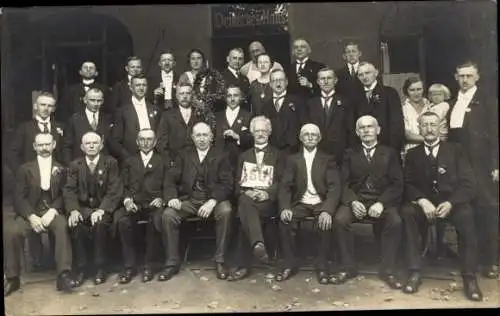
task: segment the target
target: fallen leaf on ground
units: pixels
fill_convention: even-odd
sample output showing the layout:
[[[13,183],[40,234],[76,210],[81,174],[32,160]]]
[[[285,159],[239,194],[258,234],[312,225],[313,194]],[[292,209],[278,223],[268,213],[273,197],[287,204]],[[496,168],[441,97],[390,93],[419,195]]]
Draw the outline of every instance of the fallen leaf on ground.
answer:
[[[275,291],[281,291],[282,289],[279,285],[275,284],[272,286],[272,290]]]
[[[320,289],[316,288],[315,288],[311,290],[313,291],[311,292],[316,293],[320,293]]]
[[[209,279],[207,277],[203,276],[199,278],[201,279],[200,280],[204,281],[208,281]]]
[[[311,282],[312,278],[310,277],[309,277],[304,280],[307,282]]]

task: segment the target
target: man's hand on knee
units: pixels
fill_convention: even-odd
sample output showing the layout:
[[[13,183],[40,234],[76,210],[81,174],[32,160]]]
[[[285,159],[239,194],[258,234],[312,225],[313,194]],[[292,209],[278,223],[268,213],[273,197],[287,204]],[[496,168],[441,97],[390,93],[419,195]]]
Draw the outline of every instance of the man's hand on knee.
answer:
[[[330,230],[332,225],[332,216],[328,213],[326,211],[322,211],[318,219],[318,226],[320,230],[325,231]]]
[[[282,222],[287,223],[291,222],[293,217],[293,213],[292,211],[288,209],[283,209],[280,214],[280,218]]]
[[[351,208],[355,217],[359,219],[361,219],[365,216],[367,215],[367,211],[365,207],[361,202],[357,201],[353,201],[351,205]]]
[[[81,221],[83,221],[83,218],[81,214],[78,210],[72,210],[68,219],[68,226],[71,228],[77,226],[77,224]]]
[[[93,227],[96,223],[101,221],[105,212],[105,211],[101,209],[96,209],[91,215],[91,224]]]
[[[198,216],[202,218],[207,218],[210,216],[214,209],[217,203],[216,200],[212,199],[210,199],[201,206],[198,211]]]
[[[45,231],[45,228],[43,224],[42,218],[34,214],[31,214],[28,218],[28,219],[33,230],[37,233],[39,233]]]
[[[182,205],[181,201],[179,199],[175,198],[168,201],[167,206],[175,210],[180,210]]]

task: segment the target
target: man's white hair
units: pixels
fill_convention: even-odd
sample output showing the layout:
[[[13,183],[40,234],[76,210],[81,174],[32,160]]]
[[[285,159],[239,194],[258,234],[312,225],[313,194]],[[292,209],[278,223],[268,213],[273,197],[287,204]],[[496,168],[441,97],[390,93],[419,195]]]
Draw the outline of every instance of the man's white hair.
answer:
[[[303,125],[300,131],[300,136],[302,136],[302,134],[309,130],[318,133],[321,137],[321,132],[319,127],[317,125],[310,123],[308,123]]]

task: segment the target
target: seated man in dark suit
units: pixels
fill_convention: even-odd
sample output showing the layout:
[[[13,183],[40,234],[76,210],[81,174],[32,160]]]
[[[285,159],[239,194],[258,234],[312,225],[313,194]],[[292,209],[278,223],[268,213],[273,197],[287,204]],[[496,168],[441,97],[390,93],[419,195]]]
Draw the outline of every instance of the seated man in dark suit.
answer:
[[[119,274],[118,282],[122,284],[129,283],[136,272],[136,250],[134,244],[134,236],[136,232],[136,223],[140,220],[147,220],[146,237],[145,265],[142,278],[143,282],[151,281],[153,277],[152,260],[155,254],[155,231],[161,231],[161,217],[165,204],[165,191],[168,187],[165,183],[170,176],[167,172],[168,166],[159,154],[154,151],[156,144],[156,133],[150,129],[145,129],[138,132],[137,142],[140,149],[139,153],[127,159],[122,170],[121,177],[124,184],[124,192],[123,207],[119,208],[114,214],[113,224],[114,232],[118,232],[121,240],[124,265],[123,271]]]
[[[127,62],[125,69],[127,73],[127,77],[119,81],[112,87],[110,97],[109,103],[109,108],[110,112],[114,115],[117,110],[122,106],[129,104],[132,96],[131,85],[131,81],[132,77],[137,76],[143,73],[143,69],[142,60],[136,56],[128,57]]]
[[[328,283],[327,259],[330,251],[331,240],[332,216],[340,201],[341,184],[339,172],[337,168],[335,157],[324,153],[318,150],[317,146],[321,139],[320,128],[313,124],[305,124],[300,131],[300,139],[303,145],[303,150],[288,157],[285,170],[280,182],[279,195],[279,201],[280,219],[279,226],[284,258],[284,269],[276,275],[276,281],[283,281],[288,279],[297,272],[297,265],[292,246],[292,230],[297,221],[303,220],[307,216],[315,216],[315,227],[319,232],[319,246],[317,250],[317,260],[316,265],[318,281],[322,285]]]
[[[356,123],[356,130],[362,144],[346,151],[342,168],[342,180],[343,184],[342,197],[342,204],[336,212],[334,219],[334,230],[339,247],[341,262],[341,271],[334,275],[331,280],[333,284],[340,284],[357,275],[357,271],[355,259],[354,238],[352,230],[352,223],[368,218],[375,221],[374,226],[374,231],[378,238],[380,234],[381,254],[380,278],[394,289],[400,289],[402,285],[395,275],[396,260],[401,234],[402,221],[399,215],[399,207],[403,190],[403,174],[399,161],[399,153],[392,148],[378,143],[377,136],[381,133],[376,118],[369,116],[361,116]]]
[[[267,117],[257,116],[250,122],[250,130],[254,139],[254,147],[241,154],[237,165],[235,181],[238,181],[235,188],[235,194],[238,199],[238,207],[237,211],[241,222],[241,230],[237,252],[237,267],[231,271],[229,280],[233,281],[245,278],[250,272],[252,260],[252,250],[255,257],[264,262],[268,261],[268,254],[265,246],[261,220],[277,215],[277,207],[276,203],[278,190],[278,183],[284,168],[284,162],[279,150],[267,144],[272,130],[271,122]],[[256,170],[255,178],[252,175],[252,170]]]
[[[216,122],[215,145],[218,147],[222,147],[229,154],[229,158],[233,168],[235,167],[240,154],[251,146],[252,140],[249,129],[249,125],[251,118],[251,113],[240,107],[243,97],[241,90],[238,86],[228,86],[226,89],[226,103],[227,105],[225,111],[216,113]]]
[[[66,127],[66,134],[63,139],[63,144],[62,151],[63,161],[67,166],[72,161],[82,156],[83,154],[80,148],[81,144],[81,137],[87,132],[94,131],[101,135],[104,140],[105,145],[102,151],[103,154],[108,155],[108,150],[106,145],[108,142],[108,138],[110,134],[112,126],[112,120],[111,115],[107,114],[101,109],[104,102],[104,94],[99,88],[91,88],[86,92],[84,100],[85,107],[71,116]]]
[[[17,216],[4,224],[3,238],[4,260],[4,272],[7,279],[4,283],[4,295],[7,296],[20,288],[21,257],[24,247],[24,238],[26,234],[32,231],[36,233],[49,232],[55,237],[55,252],[58,275],[56,286],[58,291],[72,292],[72,282],[70,276],[72,261],[72,252],[67,222],[63,214],[62,188],[65,181],[64,167],[51,156],[56,144],[52,135],[48,133],[38,133],[35,138],[33,146],[37,155],[36,159],[22,165],[17,172],[14,195],[14,206]]]
[[[159,83],[153,87],[158,87],[153,90],[153,104],[158,106],[161,109],[170,109],[177,106],[175,98],[176,86],[179,79],[179,75],[173,70],[176,64],[175,57],[173,53],[169,51],[165,51],[160,54],[160,59],[158,64],[160,68],[160,74]]]
[[[157,106],[153,105],[146,100],[146,93],[148,85],[145,76],[139,75],[131,78],[131,86],[132,96],[116,112],[115,123],[111,132],[111,137],[109,141],[109,149],[111,154],[122,164],[128,157],[137,153],[138,151],[136,140],[137,133],[142,129],[151,129],[156,130],[161,114],[160,110]]]
[[[420,272],[422,259],[421,254],[420,231],[419,226],[424,228],[438,220],[444,219],[450,221],[455,227],[459,236],[458,247],[465,294],[468,299],[475,301],[481,301],[483,296],[476,280],[477,260],[477,239],[474,221],[474,211],[470,205],[475,196],[476,180],[471,166],[460,145],[452,143],[440,142],[439,137],[439,116],[432,112],[424,112],[419,119],[419,130],[424,139],[424,144],[409,150],[405,160],[405,193],[407,202],[403,208],[401,216],[403,220],[405,235],[407,242],[406,252],[408,259],[409,278],[403,289],[404,293],[413,293],[417,292],[422,281]]]
[[[338,81],[336,88],[337,92],[344,96],[346,98],[352,103],[355,101],[357,95],[363,92],[363,85],[358,77],[358,72],[360,63],[360,59],[362,55],[361,51],[358,44],[353,42],[349,42],[344,45],[343,59],[347,62],[342,68],[336,70],[336,74]]]
[[[56,114],[56,118],[62,122],[66,123],[74,113],[78,113],[83,111],[86,105],[84,99],[89,89],[94,88],[100,90],[103,94],[103,99],[107,102],[109,99],[109,88],[102,84],[95,82],[98,75],[97,67],[94,62],[90,61],[83,62],[79,72],[82,79],[81,82],[68,87],[66,91],[63,91],[59,108]],[[103,105],[103,110],[108,114],[112,114],[107,105]]]
[[[96,132],[87,132],[82,137],[82,150],[86,156],[77,159],[70,164],[66,185],[63,190],[64,203],[68,217],[68,221],[71,235],[74,241],[74,250],[76,257],[75,286],[81,286],[86,277],[84,269],[88,268],[86,249],[85,245],[88,239],[93,239],[94,267],[96,271],[94,281],[96,285],[104,283],[106,278],[106,254],[109,241],[108,231],[113,219],[113,213],[116,209],[123,195],[123,185],[120,178],[118,164],[114,158],[100,154],[103,147],[103,140]]]
[[[205,122],[194,124],[192,136],[195,147],[186,149],[179,154],[172,172],[174,182],[169,192],[176,193],[167,198],[167,207],[162,216],[162,222],[168,241],[168,258],[165,268],[158,274],[158,281],[165,281],[171,279],[173,275],[177,274],[180,268],[179,245],[179,226],[183,220],[188,217],[197,216],[203,219],[208,219],[213,213],[216,223],[216,242],[215,261],[217,278],[226,279],[228,275],[226,264],[226,251],[230,229],[232,208],[229,200],[233,192],[234,175],[227,158],[227,154],[211,146],[213,136],[210,128]]]
[[[229,66],[222,72],[226,89],[230,86],[237,86],[241,89],[242,97],[242,101],[241,105],[246,111],[250,111],[249,96],[249,88],[250,84],[248,78],[240,73],[240,70],[243,65],[244,61],[244,52],[242,48],[234,48],[230,50],[226,60]],[[222,111],[225,109],[221,108],[216,110],[216,112]]]

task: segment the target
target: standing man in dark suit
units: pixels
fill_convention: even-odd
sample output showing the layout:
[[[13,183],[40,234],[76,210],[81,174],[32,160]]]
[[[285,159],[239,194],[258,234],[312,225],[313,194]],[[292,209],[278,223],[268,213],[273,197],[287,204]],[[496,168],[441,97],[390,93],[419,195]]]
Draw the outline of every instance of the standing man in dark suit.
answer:
[[[338,82],[336,86],[336,90],[350,101],[353,102],[355,101],[357,95],[362,94],[363,89],[363,85],[359,79],[358,76],[359,67],[360,63],[360,59],[362,54],[357,43],[349,42],[344,45],[344,49],[343,58],[346,62],[345,66],[337,70],[336,71]]]
[[[420,133],[424,138],[424,144],[409,150],[405,160],[405,192],[407,203],[402,210],[402,215],[407,243],[408,268],[410,272],[408,280],[403,289],[404,293],[414,293],[418,291],[422,278],[420,272],[421,267],[420,232],[419,226],[433,224],[438,220],[446,219],[451,221],[455,227],[459,236],[458,245],[461,269],[465,293],[468,299],[475,301],[482,301],[482,294],[476,280],[477,256],[477,240],[474,222],[474,211],[469,204],[474,200],[476,183],[473,171],[461,146],[457,144],[446,142],[440,142],[439,135],[440,117],[432,112],[424,112],[419,119],[419,127]]]
[[[235,179],[238,183],[235,188],[235,195],[238,199],[238,207],[237,211],[241,222],[241,231],[238,237],[239,239],[236,258],[237,262],[236,268],[232,269],[228,280],[233,281],[243,279],[250,274],[252,259],[252,254],[261,261],[267,262],[269,258],[265,244],[262,226],[263,221],[277,215],[277,207],[278,183],[284,168],[284,161],[278,149],[268,144],[269,137],[272,131],[271,121],[267,118],[262,116],[258,116],[253,118],[250,124],[250,130],[254,139],[254,147],[244,152],[239,158]],[[258,171],[253,174],[253,170]]]
[[[94,62],[90,61],[83,62],[79,73],[82,79],[80,83],[68,87],[62,96],[59,108],[56,114],[56,118],[62,122],[66,123],[74,113],[82,112],[86,105],[84,99],[87,92],[92,88],[96,88],[102,91],[104,100],[109,100],[109,88],[104,85],[97,82],[96,81],[98,74],[97,68]],[[108,114],[112,114],[106,103],[102,108]]]
[[[154,278],[152,266],[155,253],[156,231],[161,231],[161,216],[166,205],[167,187],[166,181],[169,181],[168,166],[159,154],[154,151],[156,144],[156,133],[150,129],[142,129],[137,136],[137,142],[140,149],[139,153],[127,159],[122,170],[121,177],[124,184],[124,192],[123,205],[114,214],[113,232],[118,233],[121,240],[124,266],[123,270],[118,277],[118,282],[122,284],[129,283],[136,272],[136,250],[134,244],[137,220],[148,220],[146,231],[146,247],[143,273],[142,278],[143,282],[149,282]],[[167,245],[165,242],[165,250]]]
[[[163,112],[160,119],[157,130],[158,139],[157,150],[161,155],[172,162],[174,161],[179,152],[183,149],[193,145],[191,136],[192,134],[192,128],[196,123],[204,121],[203,117],[193,109],[193,90],[191,85],[187,84],[180,84],[176,90],[176,96],[178,107]]]
[[[132,56],[127,58],[127,63],[125,69],[127,73],[127,77],[120,81],[115,84],[112,88],[109,103],[109,110],[113,115],[121,107],[129,104],[132,96],[131,85],[131,81],[132,77],[137,76],[143,73],[142,60],[136,56]]]
[[[117,162],[114,158],[100,154],[103,147],[103,141],[100,135],[94,132],[88,132],[83,135],[81,148],[86,156],[77,159],[70,164],[67,182],[63,190],[63,196],[71,235],[74,241],[74,251],[76,255],[76,270],[74,281],[76,287],[82,285],[86,276],[85,269],[89,268],[85,244],[89,238],[93,240],[93,256],[95,272],[94,284],[98,285],[104,283],[107,275],[105,266],[107,249],[109,242],[109,230],[113,217],[113,213],[117,208],[123,195],[123,186],[120,176]]]
[[[478,184],[477,197],[471,202],[475,212],[476,229],[478,233],[480,260],[484,275],[489,278],[496,278],[498,274],[498,253],[499,219],[498,196],[499,167],[498,162],[498,104],[497,95],[489,97],[486,91],[476,85],[480,77],[477,65],[471,62],[467,62],[457,67],[455,76],[460,88],[456,100],[449,104],[453,106],[449,113],[450,127],[448,137],[448,141],[461,144],[473,169]]]
[[[213,135],[210,127],[206,123],[202,122],[194,125],[192,134],[194,146],[181,152],[177,158],[173,173],[175,183],[169,191],[175,193],[167,199],[168,203],[162,217],[162,223],[168,239],[168,259],[165,267],[158,276],[158,280],[163,281],[171,279],[173,275],[177,274],[180,268],[179,245],[179,226],[184,218],[196,216],[207,220],[213,213],[216,223],[216,244],[215,259],[216,275],[218,279],[227,279],[228,271],[225,264],[226,258],[226,252],[230,230],[232,207],[229,200],[232,196],[234,179],[233,171],[228,162],[226,153],[211,146]]]
[[[165,109],[166,110],[177,106],[175,102],[176,86],[179,79],[178,74],[173,70],[176,64],[175,57],[173,53],[169,51],[166,51],[160,54],[159,66],[161,70],[160,75],[159,83],[155,85],[156,89],[153,90],[153,104],[157,106],[161,109]]]
[[[20,288],[20,274],[21,266],[20,261],[24,246],[24,239],[27,233],[32,231],[36,233],[49,232],[55,237],[55,252],[58,275],[56,286],[58,291],[72,292],[72,282],[70,276],[72,261],[72,252],[67,223],[63,211],[62,189],[65,179],[64,167],[51,156],[56,144],[52,135],[48,133],[38,133],[35,138],[33,146],[37,156],[35,160],[23,164],[18,171],[15,184],[14,205],[16,216],[12,221],[5,222],[3,228],[4,271],[6,278],[4,285],[4,297],[9,295]]]
[[[112,126],[112,119],[110,114],[105,113],[102,109],[104,101],[104,94],[99,88],[91,88],[86,92],[84,100],[85,108],[73,114],[69,120],[66,129],[66,134],[63,139],[62,154],[64,164],[69,166],[70,162],[83,155],[81,148],[81,138],[86,132],[93,131],[97,132],[104,140],[105,145],[102,151],[103,155],[108,155],[108,150],[107,145]]]
[[[303,99],[306,100],[314,96],[319,96],[320,92],[317,81],[317,75],[318,71],[326,66],[322,63],[309,59],[312,50],[309,44],[305,39],[300,38],[293,41],[293,49],[292,53],[295,60],[289,67],[287,73],[287,77],[289,81],[289,85],[288,89],[289,93],[299,96]]]
[[[404,124],[401,101],[397,91],[393,88],[388,86],[384,86],[377,81],[378,71],[373,64],[366,62],[361,62],[358,69],[358,76],[364,87],[364,93],[358,94],[354,105],[355,119],[365,115],[370,115],[376,118],[381,129],[381,132],[378,138],[379,143],[394,148],[398,153],[402,150],[405,137]]]
[[[344,152],[352,141],[353,135],[353,113],[351,105],[347,99],[343,96],[338,94],[335,88],[337,81],[334,70],[328,68],[322,68],[318,73],[317,82],[321,91],[321,96],[314,97],[307,102],[308,117],[307,121],[320,127],[320,131],[323,136],[319,145],[319,149],[328,154],[334,155],[337,159],[338,166],[341,166]]]
[[[249,126],[251,118],[251,114],[240,106],[243,100],[243,96],[240,87],[231,85],[226,88],[226,103],[227,105],[225,111],[216,113],[216,122],[215,145],[218,147],[222,147],[228,153],[230,162],[235,169],[239,154],[252,146],[252,137],[250,133]]]
[[[249,88],[250,84],[248,78],[240,73],[240,70],[243,65],[244,61],[244,50],[241,48],[234,48],[230,50],[226,60],[227,60],[228,66],[222,73],[224,80],[226,89],[230,86],[238,86],[241,90],[242,95],[243,99],[241,105],[246,111],[250,111],[249,96]],[[225,109],[218,109],[218,111],[222,111]]]
[[[255,107],[254,110],[256,116],[262,115],[267,117],[271,120],[273,128],[272,134],[270,140],[270,144],[277,148],[285,153],[295,153],[298,149],[298,138],[300,123],[306,115],[304,107],[303,100],[293,95],[287,93],[288,80],[283,70],[272,70],[270,77],[270,85],[273,91],[273,99],[263,103],[261,107]]]
[[[160,110],[157,106],[153,105],[146,100],[147,80],[144,76],[138,75],[131,78],[131,84],[132,96],[129,98],[128,103],[123,105],[116,113],[116,120],[112,130],[109,145],[109,149],[112,155],[122,164],[128,157],[137,153],[138,151],[136,140],[137,133],[142,129],[151,129],[156,130],[161,114]]]
[[[341,261],[341,271],[335,274],[330,281],[335,284],[341,284],[358,274],[355,261],[354,236],[352,230],[352,223],[368,218],[374,221],[376,235],[380,235],[381,255],[380,278],[394,289],[401,289],[402,285],[395,274],[397,254],[401,235],[402,221],[399,215],[399,208],[403,191],[403,174],[399,160],[399,153],[390,147],[377,143],[377,137],[380,133],[380,128],[376,119],[370,116],[361,116],[356,123],[356,130],[362,144],[346,151],[342,168],[342,204],[336,212],[334,219],[334,230],[339,246]]]
[[[297,272],[297,265],[292,246],[292,231],[296,223],[308,216],[315,216],[315,226],[319,234],[316,265],[318,282],[322,284],[327,284],[329,280],[327,261],[331,249],[332,231],[332,217],[339,204],[341,191],[341,184],[339,172],[337,168],[335,157],[318,150],[317,146],[321,139],[321,132],[315,124],[305,124],[300,130],[300,139],[303,145],[303,150],[288,157],[279,188],[279,200],[280,220],[279,225],[284,261],[284,267],[276,276],[276,281],[283,281],[288,279]]]

